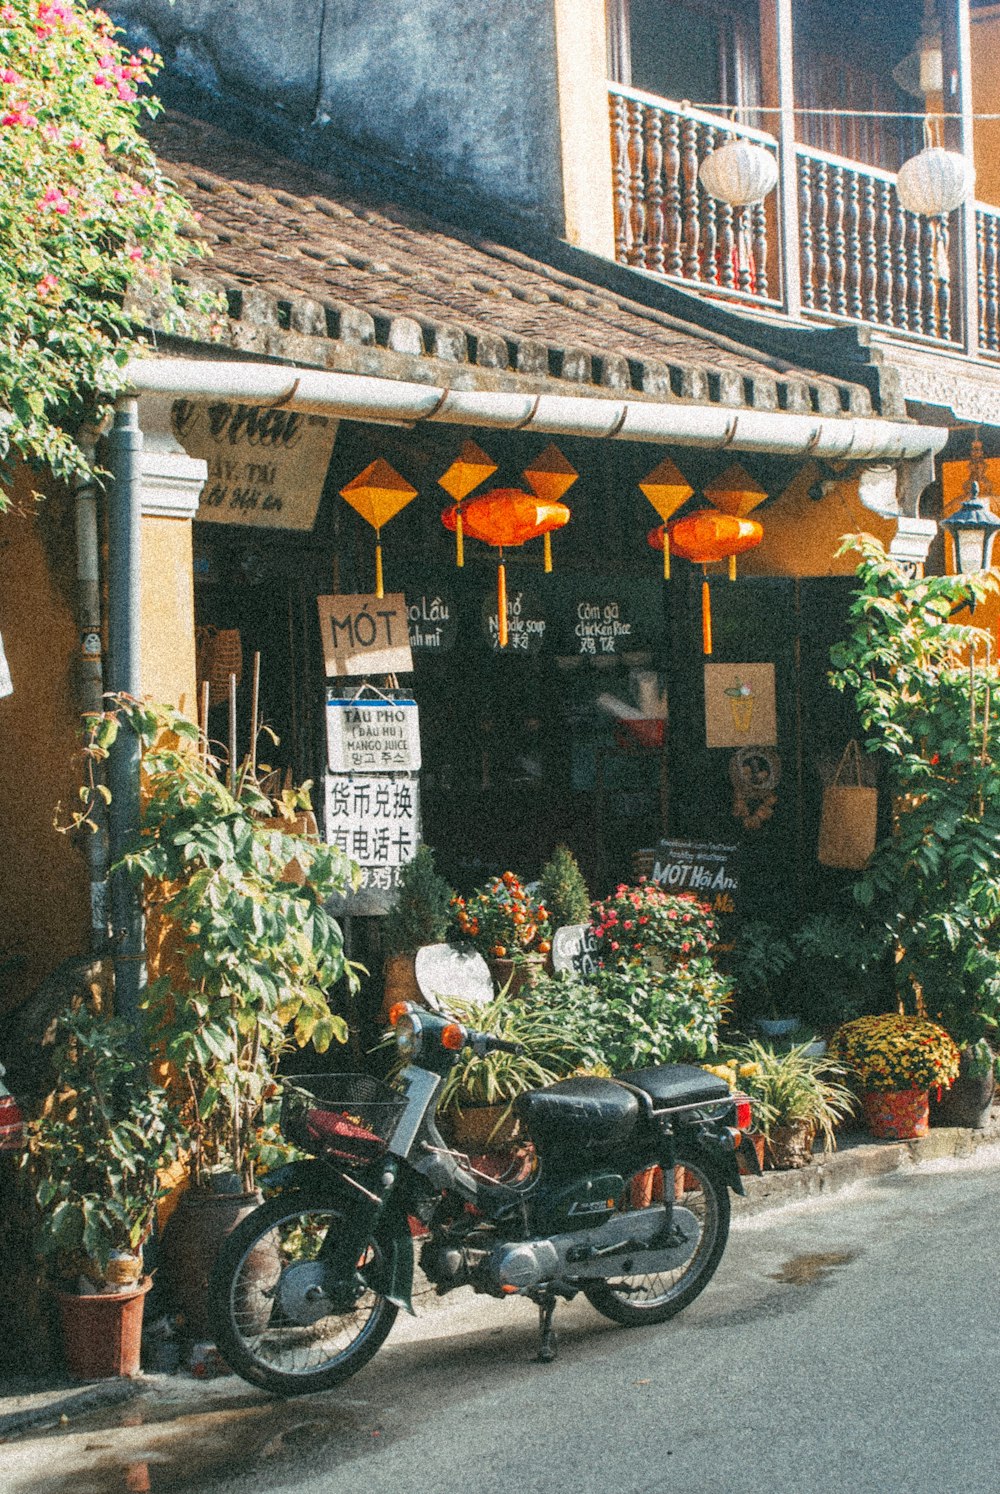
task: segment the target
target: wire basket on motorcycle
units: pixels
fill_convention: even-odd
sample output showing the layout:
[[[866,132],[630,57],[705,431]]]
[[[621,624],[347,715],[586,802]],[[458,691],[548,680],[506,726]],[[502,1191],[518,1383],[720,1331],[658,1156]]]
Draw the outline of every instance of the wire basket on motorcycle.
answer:
[[[300,1074],[282,1081],[281,1131],[287,1139],[304,1150],[332,1161],[348,1169],[362,1167],[378,1158],[386,1151],[399,1118],[406,1106],[405,1098],[383,1081],[366,1074]]]

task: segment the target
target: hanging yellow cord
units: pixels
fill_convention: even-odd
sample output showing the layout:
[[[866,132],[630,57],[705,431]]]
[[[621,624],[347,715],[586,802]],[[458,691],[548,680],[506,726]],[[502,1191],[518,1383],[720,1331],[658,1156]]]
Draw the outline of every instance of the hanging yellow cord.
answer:
[[[552,572],[552,560],[551,537],[550,532],[545,531],[543,538],[544,572],[548,574]]]
[[[502,649],[507,646],[508,640],[507,613],[507,599],[505,566],[502,560],[498,564],[497,592],[498,608],[498,637],[499,645]]]
[[[704,577],[702,585],[702,624],[703,654],[707,656],[711,655],[713,651],[710,588],[707,577]]]
[[[384,594],[383,587],[383,579],[382,550],[380,540],[377,536],[376,542],[375,559],[376,597],[382,599]]]
[[[464,567],[464,539],[463,522],[461,506],[457,504],[456,509],[456,524],[455,528],[456,544],[456,565],[459,569]]]

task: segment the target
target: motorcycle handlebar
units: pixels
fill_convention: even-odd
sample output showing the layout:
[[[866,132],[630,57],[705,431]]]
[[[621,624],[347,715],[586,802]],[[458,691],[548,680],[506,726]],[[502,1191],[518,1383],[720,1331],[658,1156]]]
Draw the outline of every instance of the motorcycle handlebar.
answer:
[[[523,1044],[506,1040],[485,1033],[473,1032],[469,1034],[469,1044],[480,1057],[491,1052],[506,1052],[518,1056],[522,1055],[525,1051]]]

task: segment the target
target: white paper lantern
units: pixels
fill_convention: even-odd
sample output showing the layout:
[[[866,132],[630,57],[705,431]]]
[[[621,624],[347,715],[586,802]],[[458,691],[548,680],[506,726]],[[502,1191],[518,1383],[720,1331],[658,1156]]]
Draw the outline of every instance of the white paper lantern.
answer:
[[[931,218],[950,213],[971,195],[975,181],[975,171],[964,155],[935,146],[925,148],[901,166],[897,175],[896,188],[900,203],[908,211]]]
[[[736,207],[742,207],[761,202],[776,185],[778,178],[778,167],[775,157],[762,147],[747,140],[738,139],[729,142],[705,157],[699,169],[699,179],[702,186],[710,196]]]

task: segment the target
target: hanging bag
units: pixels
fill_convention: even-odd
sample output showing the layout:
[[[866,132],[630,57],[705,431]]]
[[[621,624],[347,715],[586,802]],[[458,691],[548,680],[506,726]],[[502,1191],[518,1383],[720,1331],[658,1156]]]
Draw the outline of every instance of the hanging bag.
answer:
[[[877,836],[877,790],[862,783],[860,746],[856,739],[851,739],[845,748],[832,782],[823,792],[818,845],[818,860],[823,866],[860,871],[866,866],[874,850]]]

